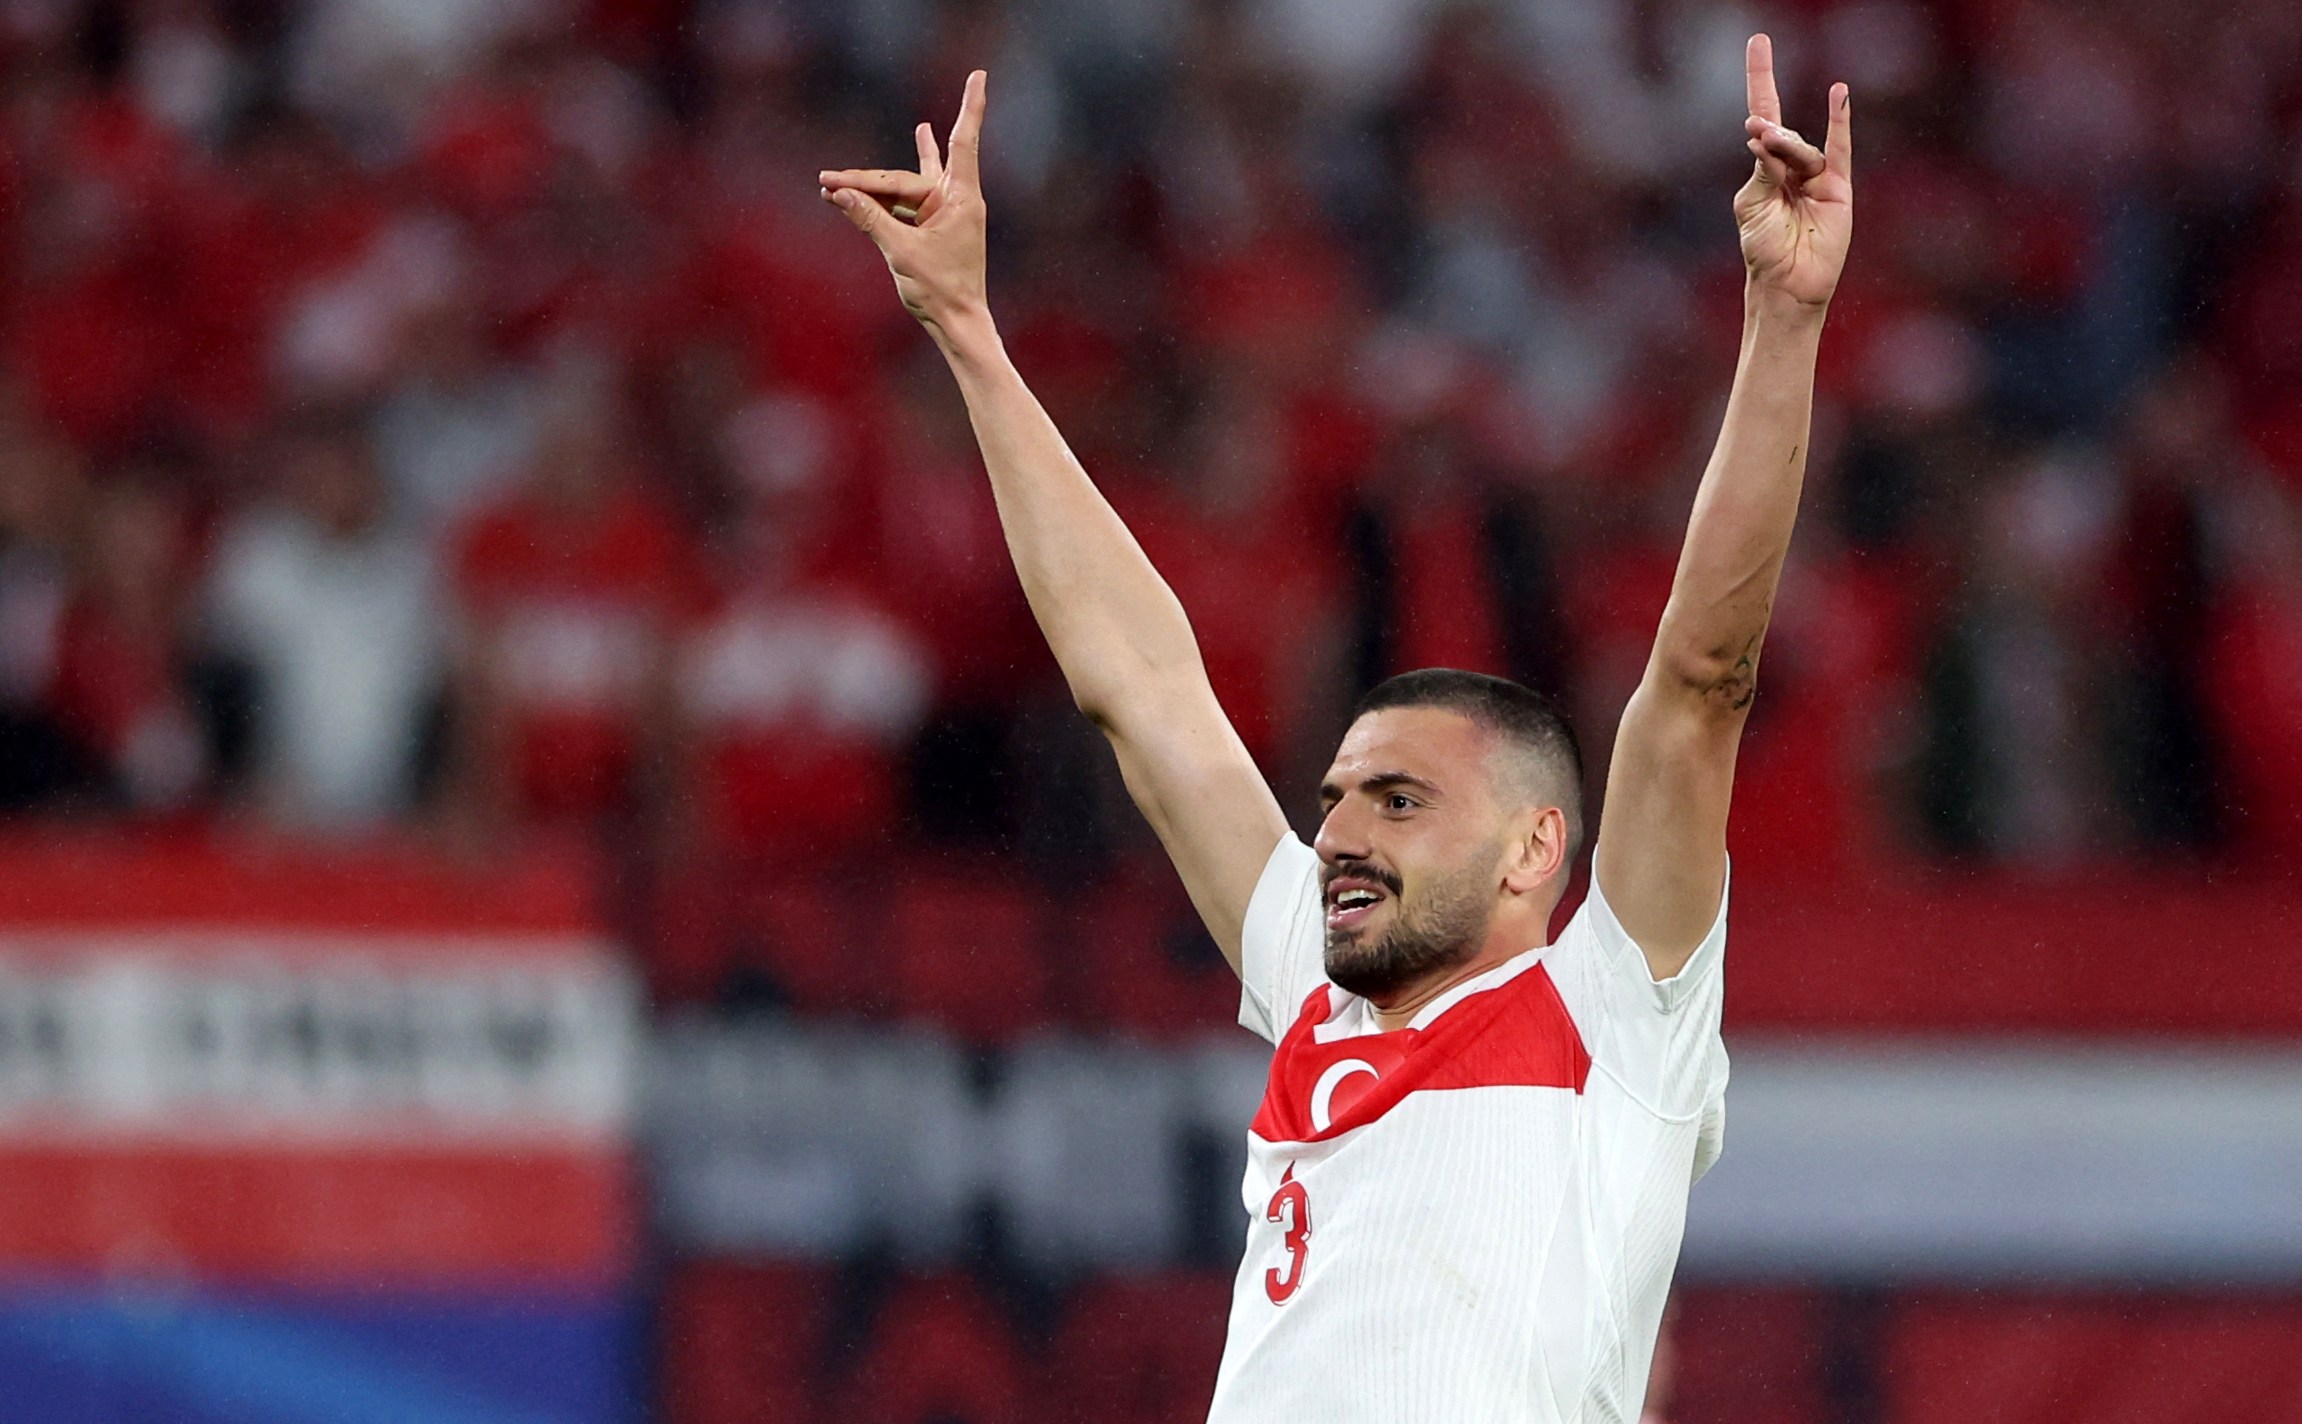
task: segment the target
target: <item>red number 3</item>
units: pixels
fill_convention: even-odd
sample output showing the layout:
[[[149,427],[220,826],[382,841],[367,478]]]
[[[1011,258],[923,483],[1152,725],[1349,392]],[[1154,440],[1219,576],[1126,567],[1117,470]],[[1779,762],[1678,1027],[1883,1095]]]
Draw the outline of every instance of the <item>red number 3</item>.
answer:
[[[1283,1244],[1288,1256],[1284,1273],[1276,1266],[1265,1271],[1266,1294],[1275,1305],[1284,1305],[1300,1288],[1312,1227],[1307,1192],[1303,1185],[1293,1179],[1293,1167],[1290,1163],[1267,1208],[1266,1220],[1284,1225]]]

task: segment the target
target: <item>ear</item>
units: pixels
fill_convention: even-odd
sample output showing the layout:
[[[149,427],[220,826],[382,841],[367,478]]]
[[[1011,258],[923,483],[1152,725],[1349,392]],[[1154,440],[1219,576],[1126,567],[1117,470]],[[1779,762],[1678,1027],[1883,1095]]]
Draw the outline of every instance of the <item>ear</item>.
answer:
[[[1532,894],[1555,880],[1566,868],[1567,829],[1563,812],[1558,806],[1527,810],[1515,818],[1505,866],[1504,887],[1515,894]]]

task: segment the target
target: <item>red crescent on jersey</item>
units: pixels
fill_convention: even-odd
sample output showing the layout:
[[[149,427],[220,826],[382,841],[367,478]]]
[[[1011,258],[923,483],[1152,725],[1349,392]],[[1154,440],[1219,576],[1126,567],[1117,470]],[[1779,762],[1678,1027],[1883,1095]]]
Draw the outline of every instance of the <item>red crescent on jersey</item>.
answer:
[[[1591,1059],[1547,972],[1537,963],[1496,986],[1466,995],[1427,1026],[1318,1042],[1315,1035],[1344,999],[1340,991],[1324,983],[1310,994],[1274,1054],[1265,1095],[1251,1129],[1268,1142],[1320,1142],[1375,1120],[1410,1093],[1490,1086],[1552,1087],[1582,1092]]]

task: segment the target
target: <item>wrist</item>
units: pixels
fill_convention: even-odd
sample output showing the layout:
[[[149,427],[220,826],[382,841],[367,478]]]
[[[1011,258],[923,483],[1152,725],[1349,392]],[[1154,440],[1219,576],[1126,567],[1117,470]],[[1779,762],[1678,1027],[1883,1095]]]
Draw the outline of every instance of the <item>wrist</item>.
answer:
[[[1746,328],[1763,328],[1787,332],[1819,333],[1827,317],[1829,298],[1813,301],[1794,296],[1754,279],[1746,282],[1745,305]]]
[[[955,365],[972,364],[1000,353],[1003,344],[987,306],[970,303],[931,315],[925,323],[931,336],[948,361]]]

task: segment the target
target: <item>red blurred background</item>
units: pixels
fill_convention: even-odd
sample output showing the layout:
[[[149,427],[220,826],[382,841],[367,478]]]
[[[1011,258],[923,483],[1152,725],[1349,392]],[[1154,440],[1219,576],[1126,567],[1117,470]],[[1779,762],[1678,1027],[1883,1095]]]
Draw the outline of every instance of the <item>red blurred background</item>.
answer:
[[[1827,80],[1855,89],[1862,232],[1824,349],[1809,494],[1738,779],[1731,1044],[1918,1045],[1949,1060],[1997,1043],[2276,1053],[2302,1033],[2302,372],[2302,12],[2275,0],[1436,3],[1290,0],[785,0],[54,0],[0,11],[0,784],[10,955],[57,933],[385,933],[458,943],[547,931],[605,952],[645,999],[632,1052],[938,1053],[956,1093],[995,1108],[1141,1060],[1168,1074],[1234,1043],[1235,991],[1038,641],[1011,575],[959,401],[869,249],[813,191],[818,167],[905,161],[911,121],[947,121],[967,69],[988,66],[994,305],[1015,358],[1189,608],[1226,708],[1298,813],[1358,691],[1398,669],[1442,663],[1516,676],[1570,706],[1594,768],[1643,658],[1736,352],[1740,38],[1775,34],[1793,124],[1817,125]],[[1185,1143],[1176,1225],[1130,1258],[1035,1253],[1031,1195],[990,1166],[952,1190],[952,1226],[905,1239],[901,1189],[804,1186],[790,1143],[811,1098],[720,1097],[712,1130],[658,1131],[659,1079],[630,1069],[637,1106],[581,1170],[630,1176],[572,1231],[625,1364],[570,1420],[1196,1418],[1222,1337],[1230,1141]],[[1666,1413],[1679,1422],[2302,1418],[2302,1262],[2234,1273],[2212,1250],[2141,1268],[2109,1249],[2000,1271],[1865,1258],[1781,1268],[1691,1253]],[[18,1276],[142,1282],[118,1242],[156,1237],[168,1278],[208,1279],[203,1231],[131,1202],[71,1249],[18,1247]],[[35,1183],[13,1156],[15,1200],[35,1217],[96,1189]],[[516,1379],[469,1417],[564,1417]],[[43,1314],[0,1354],[61,1359]],[[57,1418],[192,1417],[149,1402]],[[326,1258],[356,1210],[298,1237]]]

